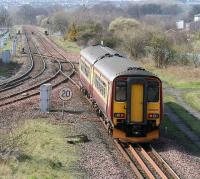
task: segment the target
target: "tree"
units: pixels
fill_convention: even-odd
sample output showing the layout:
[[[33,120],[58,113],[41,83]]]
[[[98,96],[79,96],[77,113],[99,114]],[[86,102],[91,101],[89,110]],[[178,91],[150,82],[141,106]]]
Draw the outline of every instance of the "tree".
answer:
[[[144,56],[146,53],[145,48],[146,50],[146,45],[147,47],[151,38],[151,33],[140,29],[140,30],[131,31],[125,34],[123,40],[123,45],[124,49],[128,52],[130,57],[134,57],[136,60],[140,57]]]
[[[65,34],[64,39],[66,40],[67,39],[71,41],[77,41],[77,37],[78,33],[75,25],[74,22],[69,28],[69,29]]]
[[[131,5],[133,6],[129,6],[127,9],[127,13],[132,17],[136,18],[140,18],[141,15],[140,10],[140,6],[138,5]]]
[[[94,21],[90,21],[86,22],[84,24],[80,25],[77,26],[78,35],[77,39],[80,43],[81,40],[81,44],[84,45],[85,45],[90,41],[96,42],[96,43],[100,41],[102,37],[103,29],[102,25],[100,23],[92,22]]]
[[[127,31],[138,27],[141,24],[138,21],[132,18],[126,18],[121,17],[117,18],[110,23],[109,28],[110,31],[113,32]]]
[[[11,24],[11,19],[7,10],[2,6],[0,6],[0,26],[5,27],[12,25]]]
[[[21,6],[17,12],[17,18],[20,24],[21,23],[34,24],[36,21],[36,17],[35,10],[32,6],[28,5],[25,5]]]
[[[200,66],[200,58],[199,54],[200,50],[199,45],[199,41],[195,41],[197,42],[192,42],[194,43],[190,44],[189,49],[190,57],[192,58],[190,58],[192,61],[196,69],[197,68]]]
[[[168,39],[163,35],[154,35],[151,41],[151,45],[154,59],[156,66],[156,67],[161,68],[166,67],[168,65],[174,54],[174,52]]]
[[[163,6],[162,9],[162,14],[172,15],[176,15],[181,13],[182,11],[183,13],[183,9],[179,6],[176,4],[172,4],[174,5]]]
[[[65,33],[68,26],[68,20],[67,20],[65,12],[56,12],[53,16],[51,20],[52,22],[51,21],[53,28],[53,30],[54,32],[59,31],[63,34]]]
[[[145,4],[141,6],[140,9],[140,13],[144,14],[142,15],[146,15],[149,14],[147,15],[152,14],[161,14],[162,13],[161,9],[161,5],[157,4]]]
[[[192,19],[195,17],[193,16],[200,13],[200,5],[194,5],[189,13],[189,18]]]

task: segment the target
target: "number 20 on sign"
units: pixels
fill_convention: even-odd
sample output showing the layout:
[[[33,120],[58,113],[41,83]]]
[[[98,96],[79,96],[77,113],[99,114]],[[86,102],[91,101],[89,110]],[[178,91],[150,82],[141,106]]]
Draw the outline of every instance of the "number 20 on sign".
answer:
[[[61,89],[61,90],[59,94],[60,99],[63,101],[62,116],[62,121],[64,117],[65,100],[66,101],[67,101],[71,99],[73,94],[70,88],[65,88]]]
[[[61,90],[59,94],[60,99],[64,101],[67,101],[71,99],[73,94],[70,88],[65,88],[61,89]]]

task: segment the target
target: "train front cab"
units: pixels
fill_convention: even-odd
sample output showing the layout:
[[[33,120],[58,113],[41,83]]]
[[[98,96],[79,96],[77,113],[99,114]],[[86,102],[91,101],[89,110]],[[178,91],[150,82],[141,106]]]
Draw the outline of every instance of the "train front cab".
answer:
[[[159,138],[159,128],[162,117],[162,86],[161,82],[158,78],[154,77],[118,77],[114,82],[114,87],[113,92],[114,90],[113,103],[113,122],[114,124],[113,137],[119,139],[123,141],[136,142],[136,143],[143,142],[148,142],[153,140]]]

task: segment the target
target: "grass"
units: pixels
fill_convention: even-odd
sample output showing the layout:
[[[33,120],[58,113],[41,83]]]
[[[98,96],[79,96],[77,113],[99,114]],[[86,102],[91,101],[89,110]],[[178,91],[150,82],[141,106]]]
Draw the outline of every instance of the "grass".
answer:
[[[77,166],[78,161],[80,157],[78,149],[76,145],[72,145],[68,144],[65,137],[70,133],[70,129],[66,126],[64,127],[60,125],[54,125],[48,122],[41,119],[35,120],[27,120],[20,128],[15,131],[15,136],[18,141],[18,150],[20,151],[18,155],[13,157],[12,156],[5,162],[0,162],[0,177],[11,178],[25,178],[32,179],[43,178],[47,179],[60,178],[83,178],[84,174]]]
[[[192,107],[197,110],[200,111],[200,91],[192,91],[194,92],[190,92],[183,95],[185,96],[183,96],[185,101]]]
[[[170,102],[175,102],[176,101],[175,97],[171,96],[173,95],[164,94],[164,101],[165,103]]]
[[[63,37],[57,36],[53,36],[51,37],[54,42],[60,47],[64,49],[69,52],[75,53],[79,53],[80,52],[80,48],[75,42],[71,42],[66,40],[64,41]]]
[[[176,139],[176,141],[177,141],[184,146],[187,150],[191,152],[196,153],[199,155],[200,155],[200,151],[199,150],[196,146],[196,145],[191,142],[190,140],[183,132],[178,129],[176,125],[171,121],[167,115],[164,115],[164,120],[162,121],[161,130],[165,137],[169,138],[173,140]],[[167,132],[165,131],[166,129],[167,127]]]
[[[13,62],[13,61],[8,64],[3,64],[0,59],[0,76],[6,77],[10,77],[11,75],[15,74],[15,73],[21,66],[22,65],[16,62]]]
[[[12,46],[12,40],[9,40],[5,43],[7,44],[3,47],[3,51],[7,50],[11,50]]]
[[[153,63],[146,60],[142,63],[142,65],[143,67],[148,70],[154,73],[160,77],[163,81],[167,82],[168,85],[175,88],[184,89],[192,88],[195,89],[199,89],[200,87],[200,77],[199,79],[200,73],[200,68],[195,68],[191,66],[170,66],[166,68],[162,69],[156,68]]]
[[[164,98],[165,105],[168,105],[179,118],[183,120],[186,125],[197,135],[200,137],[200,120],[199,120],[192,115],[186,110],[183,107],[176,103],[176,101],[174,97],[169,95],[166,95]]]
[[[169,85],[175,88],[183,89],[194,88],[192,89],[199,88],[200,88],[200,80],[198,76],[200,76],[200,70],[198,69],[190,68],[178,67],[169,67],[169,69],[158,69],[154,70],[154,74],[155,72],[160,78],[168,83],[168,85]]]

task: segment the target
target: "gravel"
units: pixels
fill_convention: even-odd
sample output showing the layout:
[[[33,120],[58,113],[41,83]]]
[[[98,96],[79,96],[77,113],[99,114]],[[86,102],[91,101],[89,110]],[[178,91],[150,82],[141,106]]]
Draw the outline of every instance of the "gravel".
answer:
[[[88,137],[89,141],[84,143],[75,144],[80,150],[81,158],[78,165],[79,168],[86,173],[87,178],[135,178],[128,164],[115,147],[111,139],[107,134],[102,124],[96,116],[86,99],[82,96],[78,89],[69,83],[70,84],[65,84],[53,90],[52,101],[52,109],[61,109],[63,103],[58,99],[59,92],[62,87],[66,86],[70,87],[73,91],[74,95],[72,100],[68,103],[66,103],[66,111],[63,122],[61,119],[61,112],[51,112],[48,114],[43,114],[39,112],[39,97],[33,97],[22,102],[18,102],[9,106],[0,108],[0,124],[2,127],[3,121],[12,121],[12,123],[19,120],[28,119],[46,118],[48,121],[49,119],[53,122],[71,126],[71,132],[68,136],[79,135],[84,135]]]
[[[71,126],[71,132],[68,136],[83,135],[88,136],[89,142],[76,144],[80,148],[81,158],[78,165],[82,171],[86,172],[88,178],[135,178],[135,177],[127,163],[112,143],[112,139],[108,136],[102,124],[96,116],[88,102],[72,84],[68,83],[56,88],[53,92],[52,99],[52,108],[56,111],[56,109],[61,109],[63,103],[58,99],[59,92],[62,87],[70,87],[74,93],[72,100],[65,103],[65,110],[67,111],[64,116],[64,121],[60,121],[61,117],[61,112],[53,112],[46,114],[39,113],[39,100],[37,96],[23,102],[19,102],[0,109],[0,120],[18,120],[30,118],[46,118],[56,122]],[[168,138],[161,137],[158,141],[153,144],[155,148],[177,173],[182,178],[191,178],[195,179],[200,177],[200,157],[187,151],[174,140],[166,139]]]
[[[181,178],[186,179],[190,178],[195,179],[199,179],[200,173],[200,153],[198,154],[190,153],[192,152],[188,151],[177,141],[175,139],[173,140],[167,138],[161,137],[159,140],[154,143],[154,147],[159,153],[163,158]]]

